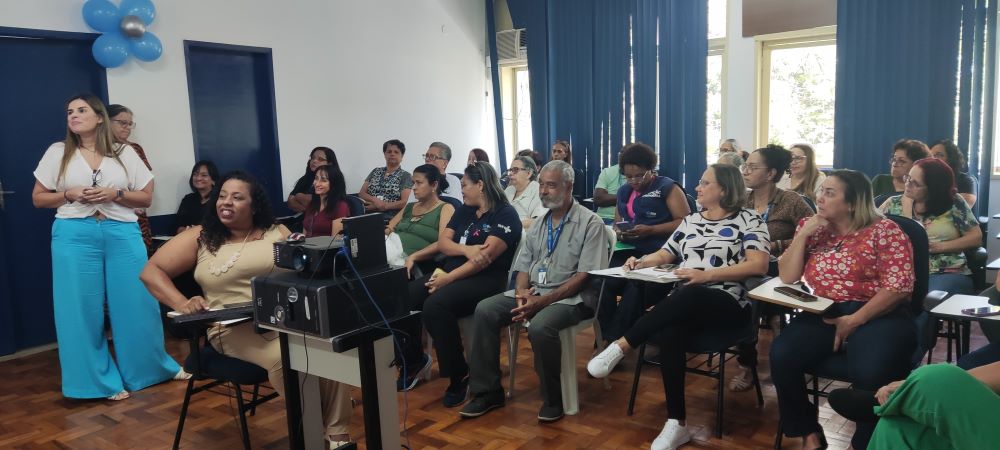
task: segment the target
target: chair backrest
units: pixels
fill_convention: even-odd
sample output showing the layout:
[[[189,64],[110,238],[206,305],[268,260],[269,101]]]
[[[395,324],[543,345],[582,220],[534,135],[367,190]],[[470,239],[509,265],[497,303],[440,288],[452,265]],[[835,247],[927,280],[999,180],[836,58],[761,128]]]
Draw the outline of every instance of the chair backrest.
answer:
[[[450,204],[454,207],[456,211],[463,206],[463,202],[453,197],[443,196],[438,196],[441,200]]]
[[[894,192],[892,193],[886,193],[879,195],[874,198],[874,204],[876,208],[880,208],[884,202],[891,197],[897,195],[901,195]]]
[[[693,213],[698,211],[696,200],[689,194],[685,193],[685,197],[686,199],[691,212]]]
[[[610,266],[611,258],[612,260],[614,252],[617,242],[617,233],[610,227],[606,226],[605,229],[609,252],[608,257],[609,257],[607,263],[603,268],[606,268]]]
[[[929,240],[925,229],[921,224],[909,218],[893,215],[886,216],[895,222],[909,238],[912,247],[915,278],[915,282],[910,304],[911,311],[916,316],[923,312],[923,302],[928,292],[929,270]]]
[[[813,213],[817,213],[817,208],[815,202],[809,197],[805,195],[801,194],[800,195],[802,198],[811,209],[812,209]],[[877,205],[875,206],[879,206],[881,205]]]
[[[365,214],[365,208],[362,200],[358,197],[351,195],[347,195],[346,199],[349,209],[349,213],[351,217],[360,216]]]

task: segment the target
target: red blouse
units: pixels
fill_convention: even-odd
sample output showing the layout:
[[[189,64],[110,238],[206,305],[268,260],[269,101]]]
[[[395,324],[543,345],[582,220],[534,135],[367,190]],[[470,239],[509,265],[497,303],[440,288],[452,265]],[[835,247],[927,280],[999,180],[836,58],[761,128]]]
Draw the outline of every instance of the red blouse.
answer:
[[[337,219],[350,216],[349,208],[346,200],[340,200],[333,209],[333,211],[328,211],[318,212],[310,208],[304,213],[303,220],[303,228],[305,235],[309,237],[316,236],[330,236],[332,233],[332,222]]]
[[[915,279],[913,264],[912,246],[906,234],[891,219],[882,219],[867,227],[847,236],[835,235],[824,226],[807,240],[807,257],[803,278],[814,291],[816,295],[836,301],[868,301],[882,288],[893,292],[904,293],[912,292]],[[808,218],[804,218],[798,223],[797,233]]]

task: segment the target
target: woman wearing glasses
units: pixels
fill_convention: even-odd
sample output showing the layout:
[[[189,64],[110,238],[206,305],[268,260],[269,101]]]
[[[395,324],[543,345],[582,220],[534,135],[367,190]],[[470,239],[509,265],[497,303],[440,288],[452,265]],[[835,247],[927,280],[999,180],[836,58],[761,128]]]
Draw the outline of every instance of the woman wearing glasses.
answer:
[[[128,108],[119,104],[113,104],[108,106],[108,114],[111,120],[111,130],[117,150],[126,145],[130,145],[149,170],[153,170],[143,149],[139,144],[129,141],[130,136],[135,127],[135,123],[133,120],[133,112]],[[147,254],[152,254],[152,235],[148,217],[144,208],[137,208],[136,213],[138,218],[137,222],[139,226],[143,241],[147,250]]]
[[[817,168],[814,149],[809,144],[796,144],[789,149],[792,155],[788,176],[778,182],[777,187],[804,195],[815,201],[819,194],[822,184],[827,176]]]
[[[94,95],[84,94],[71,98],[66,104],[67,128],[65,141],[51,144],[34,171],[36,182],[31,196],[36,208],[57,208],[56,219],[52,227],[53,300],[64,396],[69,398],[122,400],[129,397],[129,392],[172,379],[190,378],[165,351],[159,306],[139,280],[139,274],[147,259],[134,209],[148,207],[152,199],[153,175],[130,145],[124,145],[116,150],[109,117],[103,103]],[[115,338],[116,361],[112,359],[103,331],[105,298]]]
[[[630,256],[639,256],[652,253],[661,248],[680,223],[691,211],[682,187],[672,179],[654,174],[658,157],[652,148],[642,143],[631,143],[620,152],[619,164],[625,183],[617,192],[617,207],[614,227],[620,241],[633,246],[634,250],[621,250],[614,252],[610,266],[621,266]],[[643,291],[622,280],[609,280],[605,285],[598,316],[603,336],[608,340],[617,339],[639,318],[645,306],[662,298],[662,285],[644,289],[646,296],[640,295]],[[614,301],[618,295],[622,295],[621,303]]]
[[[872,181],[873,194],[875,198],[885,194],[902,193],[905,187],[904,178],[909,172],[915,162],[930,156],[929,150],[926,144],[918,140],[908,139],[902,139],[894,143],[892,157],[890,161],[890,174],[878,174]]]
[[[510,181],[504,192],[507,199],[517,212],[524,229],[529,228],[535,218],[544,215],[547,210],[542,206],[539,196],[539,186],[536,180],[538,171],[534,161],[528,156],[518,156],[512,162],[507,172]]]
[[[311,203],[314,192],[313,185],[316,171],[319,167],[328,165],[335,167],[339,170],[339,164],[337,159],[333,150],[327,147],[320,146],[315,148],[310,152],[310,156],[305,173],[297,181],[287,200],[288,207],[294,211],[299,212],[305,212]]]
[[[442,197],[447,197],[455,199],[461,202],[463,198],[460,179],[456,176],[446,172],[452,155],[451,147],[441,142],[433,142],[423,156],[425,163],[430,164],[436,167],[447,182],[447,186],[442,193]],[[416,201],[415,197],[411,197],[408,201],[412,202]]]
[[[837,352],[846,355],[848,382],[862,389],[874,390],[892,381],[905,377],[911,367],[911,358],[916,347],[916,329],[908,308],[915,280],[912,248],[908,237],[893,220],[884,217],[874,206],[869,181],[862,173],[851,170],[835,170],[828,175],[817,203],[818,214],[800,221],[794,237],[779,261],[779,275],[783,283],[805,282],[819,296],[835,301],[822,316],[808,313],[798,314],[774,341],[770,350],[771,373],[777,394],[780,418],[784,435],[803,438],[803,449],[826,448],[826,440],[818,420],[816,407],[809,402],[804,373]],[[866,449],[875,423],[858,421],[852,443],[854,449]]]
[[[383,143],[383,155],[387,166],[373,169],[366,178],[359,192],[359,196],[365,203],[366,212],[380,211],[389,214],[389,217],[404,206],[410,197],[412,186],[412,175],[400,167],[405,150],[405,145],[396,138]]]
[[[777,260],[793,238],[796,226],[804,218],[813,215],[813,211],[800,194],[778,188],[777,184],[788,169],[792,154],[780,146],[773,144],[753,151],[741,169],[746,187],[751,190],[746,199],[745,207],[758,213],[766,224],[770,238],[770,261],[768,275],[777,276]],[[738,359],[741,371],[732,378],[729,385],[730,390],[737,391],[749,390],[752,386],[752,372],[749,367],[757,364],[757,352],[754,346],[740,346],[742,353]],[[769,324],[775,336],[780,333],[781,315],[790,312],[787,308],[765,303],[759,306],[762,316]]]
[[[674,449],[692,439],[686,426],[685,383],[687,342],[697,333],[714,330],[722,331],[747,326],[751,318],[751,305],[745,298],[744,278],[765,275],[768,264],[769,240],[767,228],[759,215],[745,208],[746,189],[737,167],[718,163],[710,166],[703,174],[696,191],[703,210],[686,217],[662,247],[639,258],[631,257],[623,264],[622,270],[632,270],[679,262],[681,267],[674,272],[685,283],[660,301],[619,339],[612,343],[588,363],[588,372],[595,377],[606,377],[624,357],[625,353],[650,340],[660,346],[661,373],[666,397],[667,419],[662,431],[652,443],[652,450]]]

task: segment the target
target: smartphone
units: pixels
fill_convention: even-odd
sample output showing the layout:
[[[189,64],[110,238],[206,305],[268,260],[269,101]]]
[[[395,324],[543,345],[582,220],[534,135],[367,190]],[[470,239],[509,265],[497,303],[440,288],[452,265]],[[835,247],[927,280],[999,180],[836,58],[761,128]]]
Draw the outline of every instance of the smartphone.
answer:
[[[626,221],[620,221],[622,222],[618,222],[614,225],[622,232],[626,232],[630,230],[634,227],[634,224],[630,222]]]
[[[774,288],[774,291],[791,297],[804,302],[812,302],[817,300],[816,296],[802,291],[789,286],[780,286]]]
[[[985,307],[973,308],[962,309],[961,312],[962,314],[976,317],[986,317],[991,316],[1000,315],[1000,306],[989,306]]]

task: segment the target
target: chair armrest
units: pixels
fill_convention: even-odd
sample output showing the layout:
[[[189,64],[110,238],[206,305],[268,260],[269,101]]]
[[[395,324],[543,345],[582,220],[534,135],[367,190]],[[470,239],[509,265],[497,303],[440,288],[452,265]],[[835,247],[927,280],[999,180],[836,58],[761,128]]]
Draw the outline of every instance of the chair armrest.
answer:
[[[945,291],[937,290],[929,291],[923,300],[924,310],[929,311],[944,301],[951,294]]]

